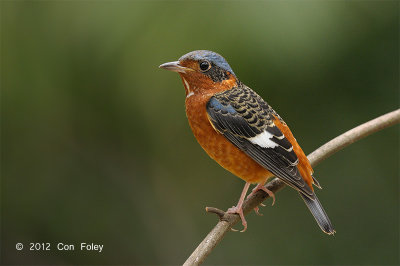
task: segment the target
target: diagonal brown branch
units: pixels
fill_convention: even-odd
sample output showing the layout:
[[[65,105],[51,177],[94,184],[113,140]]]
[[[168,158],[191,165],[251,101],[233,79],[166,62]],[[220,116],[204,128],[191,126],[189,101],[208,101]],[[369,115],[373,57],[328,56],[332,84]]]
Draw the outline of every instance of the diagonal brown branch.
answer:
[[[338,151],[359,140],[371,134],[393,125],[400,123],[400,109],[395,110],[356,127],[344,133],[325,144],[307,156],[312,166],[316,166],[321,162]],[[234,214],[228,214],[221,210],[207,206],[206,211],[214,213],[218,215],[220,220],[217,224],[209,233],[194,251],[183,265],[198,265],[202,263],[222,239],[227,232],[240,220],[239,216]],[[244,202],[243,208],[244,214],[248,213],[261,203],[268,198],[268,194],[260,190]],[[284,183],[277,178],[275,178],[266,184],[266,187],[271,191],[275,193],[286,186]]]

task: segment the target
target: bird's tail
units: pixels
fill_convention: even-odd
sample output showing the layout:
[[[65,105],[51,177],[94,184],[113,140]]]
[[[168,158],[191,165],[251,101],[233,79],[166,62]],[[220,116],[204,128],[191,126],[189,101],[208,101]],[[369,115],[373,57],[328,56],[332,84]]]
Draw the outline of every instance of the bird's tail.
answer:
[[[299,193],[304,201],[308,208],[311,212],[318,224],[321,229],[326,233],[332,236],[335,232],[330,220],[327,215],[316,195],[314,200],[309,198],[305,195],[301,193]]]

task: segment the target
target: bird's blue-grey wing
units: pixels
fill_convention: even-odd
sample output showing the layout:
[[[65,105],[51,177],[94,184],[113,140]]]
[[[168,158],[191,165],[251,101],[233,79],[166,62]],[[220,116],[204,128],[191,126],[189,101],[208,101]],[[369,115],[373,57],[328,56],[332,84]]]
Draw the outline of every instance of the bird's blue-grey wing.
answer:
[[[221,134],[225,136],[228,140],[258,163],[289,185],[298,190],[308,197],[314,199],[315,195],[310,187],[306,184],[297,167],[299,161],[293,149],[292,145],[279,128],[274,124],[273,120],[277,119],[274,115],[273,111],[265,101],[252,90],[243,85],[224,92],[219,93],[210,98],[206,105],[207,113],[210,121],[214,128]]]

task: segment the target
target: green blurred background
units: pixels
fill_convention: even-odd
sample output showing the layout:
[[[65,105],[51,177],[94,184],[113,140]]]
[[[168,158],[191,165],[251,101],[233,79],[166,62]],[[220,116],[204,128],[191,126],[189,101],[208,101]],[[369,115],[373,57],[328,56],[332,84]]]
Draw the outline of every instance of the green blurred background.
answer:
[[[291,127],[305,152],[309,153],[332,138],[361,123],[399,107],[399,1],[170,1],[1,1],[1,258],[3,264],[182,264],[215,223],[216,217],[203,211],[206,205],[225,209],[236,204],[244,183],[211,160],[195,141],[187,122],[184,109],[184,90],[178,75],[158,68],[161,63],[177,60],[182,54],[199,49],[213,50],[223,55],[242,81],[255,90],[275,108]],[[208,264],[399,264],[399,134],[397,126],[382,131],[347,148],[317,166],[314,173],[324,188],[318,194],[337,230],[335,237],[323,234],[297,194],[290,188],[278,193],[275,206],[262,208],[263,218],[252,213],[248,216],[249,228],[246,233],[229,233],[207,260]],[[56,251],[58,242],[79,246],[80,241],[105,245],[102,253],[78,251],[68,252]],[[27,250],[29,242],[50,242],[53,250],[37,252]],[[18,241],[26,245],[24,251],[16,251],[15,245]]]

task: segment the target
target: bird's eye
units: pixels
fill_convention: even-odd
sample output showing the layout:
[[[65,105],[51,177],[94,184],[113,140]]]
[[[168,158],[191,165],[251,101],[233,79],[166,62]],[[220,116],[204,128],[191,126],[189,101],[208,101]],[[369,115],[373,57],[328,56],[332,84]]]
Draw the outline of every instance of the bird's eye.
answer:
[[[210,69],[211,68],[211,64],[207,61],[201,61],[199,64],[199,66],[202,71],[206,71]]]

